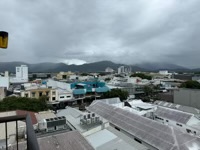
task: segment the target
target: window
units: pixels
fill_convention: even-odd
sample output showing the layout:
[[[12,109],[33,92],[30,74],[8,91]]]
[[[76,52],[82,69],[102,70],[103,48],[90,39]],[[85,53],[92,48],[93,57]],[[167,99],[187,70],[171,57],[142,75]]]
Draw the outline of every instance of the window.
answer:
[[[166,122],[169,122],[167,119]]]
[[[72,96],[67,96],[67,98],[70,98]]]
[[[49,94],[49,92],[46,92],[46,96],[50,95]]]
[[[155,116],[155,118],[161,120],[165,120],[157,116]]]
[[[182,127],[182,125],[178,123],[176,123],[176,125]]]
[[[190,129],[186,129],[187,133],[191,133],[191,130]]]
[[[28,97],[28,94],[25,94],[25,97]]]
[[[139,139],[135,138],[133,139],[139,143],[142,143]]]
[[[32,92],[32,97],[35,97],[35,92]]]
[[[119,131],[120,131],[120,128],[116,127],[114,128]]]
[[[39,92],[39,96],[41,97],[42,96],[42,92]]]
[[[55,100],[57,99],[54,97],[52,97],[53,102]]]
[[[64,96],[60,96],[60,98],[64,98]]]
[[[52,95],[55,95],[57,93],[54,91],[52,91]]]

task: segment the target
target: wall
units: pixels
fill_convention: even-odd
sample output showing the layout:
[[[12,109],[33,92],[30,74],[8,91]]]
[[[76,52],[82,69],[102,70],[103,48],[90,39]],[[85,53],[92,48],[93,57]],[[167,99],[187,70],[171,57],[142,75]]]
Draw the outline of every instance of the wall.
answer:
[[[174,90],[174,103],[187,106],[194,107],[200,109],[200,90],[198,89],[177,89],[179,90]]]
[[[8,90],[9,86],[9,77],[1,77],[0,75],[0,87],[6,87]]]
[[[4,99],[6,95],[6,91],[4,87],[0,87],[0,101]]]

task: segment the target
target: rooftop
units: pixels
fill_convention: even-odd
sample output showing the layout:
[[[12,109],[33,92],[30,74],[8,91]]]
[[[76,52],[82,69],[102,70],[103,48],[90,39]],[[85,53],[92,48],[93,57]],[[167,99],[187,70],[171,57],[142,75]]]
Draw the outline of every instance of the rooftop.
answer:
[[[89,111],[94,112],[106,119],[111,123],[127,132],[127,134],[131,135],[160,150],[190,150],[195,145],[196,149],[200,149],[200,139],[187,134],[177,130],[175,128],[165,125],[159,123],[153,120],[137,115],[122,109],[116,107],[111,105],[109,105],[100,101],[94,101],[88,108]]]

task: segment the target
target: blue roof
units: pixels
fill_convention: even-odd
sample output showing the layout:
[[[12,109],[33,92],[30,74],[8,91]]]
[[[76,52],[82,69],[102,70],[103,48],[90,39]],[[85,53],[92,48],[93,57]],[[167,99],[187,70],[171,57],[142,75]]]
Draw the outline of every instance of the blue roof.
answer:
[[[74,95],[77,95],[86,94],[86,89],[74,89],[73,92]]]
[[[106,87],[102,87],[96,88],[96,92],[98,93],[107,92],[110,90],[109,88],[105,86]]]

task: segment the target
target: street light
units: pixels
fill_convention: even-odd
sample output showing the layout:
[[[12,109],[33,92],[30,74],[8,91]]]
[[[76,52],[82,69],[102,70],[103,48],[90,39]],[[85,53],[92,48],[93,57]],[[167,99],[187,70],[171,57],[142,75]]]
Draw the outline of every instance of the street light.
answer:
[[[0,31],[0,48],[2,48],[6,49],[8,46],[8,32],[2,31]]]

